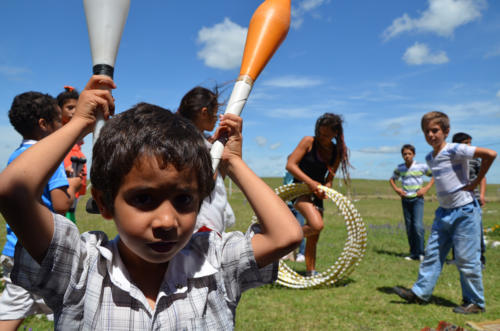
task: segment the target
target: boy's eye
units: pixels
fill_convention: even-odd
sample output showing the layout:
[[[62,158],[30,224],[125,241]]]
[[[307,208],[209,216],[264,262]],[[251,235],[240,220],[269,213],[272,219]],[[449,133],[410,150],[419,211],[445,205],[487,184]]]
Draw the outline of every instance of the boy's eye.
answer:
[[[147,206],[153,203],[153,197],[149,194],[136,194],[131,200],[131,201],[134,206],[141,207]]]
[[[174,198],[173,205],[174,203],[175,207],[181,211],[187,212],[192,210],[191,209],[193,208],[195,200],[194,196],[190,194],[180,194]]]

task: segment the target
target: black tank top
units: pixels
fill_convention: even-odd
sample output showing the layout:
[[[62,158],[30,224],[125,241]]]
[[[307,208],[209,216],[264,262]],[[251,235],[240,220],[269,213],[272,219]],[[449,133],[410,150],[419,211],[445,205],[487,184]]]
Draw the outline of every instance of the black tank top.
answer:
[[[312,147],[310,151],[305,154],[301,160],[298,165],[301,170],[312,179],[325,185],[325,179],[328,169],[327,165],[321,158],[318,152],[317,147],[317,143],[316,139],[314,139]],[[334,164],[337,153],[336,150],[336,145],[334,144],[334,148],[330,159],[328,163],[328,167]],[[293,178],[295,183],[302,182],[295,178]]]

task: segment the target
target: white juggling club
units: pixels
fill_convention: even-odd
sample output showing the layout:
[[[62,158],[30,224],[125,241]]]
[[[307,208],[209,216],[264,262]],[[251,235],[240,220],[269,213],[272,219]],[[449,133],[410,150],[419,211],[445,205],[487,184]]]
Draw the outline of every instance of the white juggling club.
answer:
[[[130,0],[83,0],[84,9],[87,23],[93,66],[93,74],[100,74],[109,76],[113,78],[115,62],[122,34],[129,10],[130,4]],[[94,131],[93,142],[97,140],[100,130],[104,124],[104,120],[101,113],[97,119]]]

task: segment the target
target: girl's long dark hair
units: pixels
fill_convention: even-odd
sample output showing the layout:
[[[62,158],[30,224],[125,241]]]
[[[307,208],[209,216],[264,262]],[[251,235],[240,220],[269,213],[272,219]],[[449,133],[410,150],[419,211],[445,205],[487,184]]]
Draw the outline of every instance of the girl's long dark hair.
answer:
[[[348,186],[350,183],[350,179],[349,168],[353,168],[349,161],[349,151],[346,145],[344,137],[343,128],[343,120],[341,116],[333,113],[325,113],[318,118],[316,122],[315,129],[315,137],[319,137],[319,128],[324,126],[328,127],[333,131],[337,133],[337,136],[335,137],[336,143],[336,148],[334,152],[338,158],[340,156],[340,165],[344,181]]]

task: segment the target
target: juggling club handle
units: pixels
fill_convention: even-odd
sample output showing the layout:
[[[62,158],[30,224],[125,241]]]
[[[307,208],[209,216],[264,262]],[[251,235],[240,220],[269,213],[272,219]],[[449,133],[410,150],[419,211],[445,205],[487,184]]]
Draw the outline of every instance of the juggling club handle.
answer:
[[[93,74],[96,75],[105,75],[111,77],[113,80],[114,69],[112,66],[105,64],[98,64],[93,66]],[[96,121],[93,134],[93,145],[94,145],[98,138],[101,130],[105,123],[104,117],[102,113],[103,112],[97,112],[96,117]],[[106,87],[101,87],[101,89],[110,90]]]

